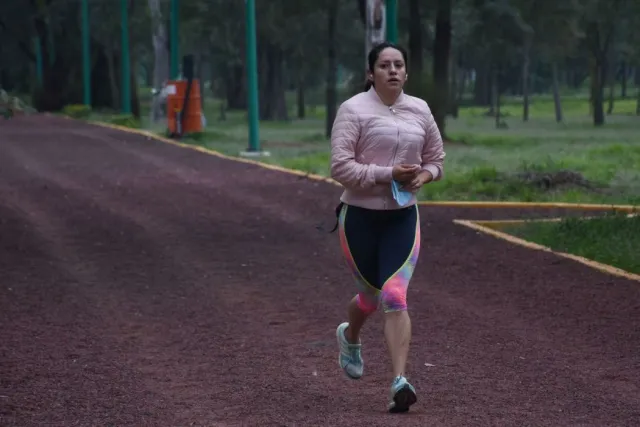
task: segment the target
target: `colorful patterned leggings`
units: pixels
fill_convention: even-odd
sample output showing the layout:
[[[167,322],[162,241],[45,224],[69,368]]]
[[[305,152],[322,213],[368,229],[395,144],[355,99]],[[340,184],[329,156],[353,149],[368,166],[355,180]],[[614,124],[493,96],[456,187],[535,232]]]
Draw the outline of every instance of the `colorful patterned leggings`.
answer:
[[[368,314],[376,311],[381,303],[384,312],[407,310],[406,298],[408,285],[413,274],[420,250],[420,226],[418,209],[416,205],[396,210],[372,210],[344,204],[339,212],[338,223],[341,246],[347,262],[355,277],[358,290],[357,299],[359,308]]]

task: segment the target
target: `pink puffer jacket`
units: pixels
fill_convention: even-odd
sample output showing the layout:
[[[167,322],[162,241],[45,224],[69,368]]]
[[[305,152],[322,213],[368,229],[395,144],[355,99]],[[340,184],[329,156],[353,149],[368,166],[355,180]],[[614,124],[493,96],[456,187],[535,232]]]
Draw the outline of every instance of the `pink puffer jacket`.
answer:
[[[391,107],[384,105],[373,87],[367,91],[356,95],[342,103],[338,110],[332,129],[331,142],[331,177],[345,188],[340,200],[344,203],[365,208],[382,210],[402,208],[393,198],[391,186],[393,165],[402,163],[421,165],[423,169],[431,172],[435,181],[443,177],[443,163],[445,156],[442,140],[430,109],[424,100],[402,93]],[[416,194],[405,207],[416,203]]]

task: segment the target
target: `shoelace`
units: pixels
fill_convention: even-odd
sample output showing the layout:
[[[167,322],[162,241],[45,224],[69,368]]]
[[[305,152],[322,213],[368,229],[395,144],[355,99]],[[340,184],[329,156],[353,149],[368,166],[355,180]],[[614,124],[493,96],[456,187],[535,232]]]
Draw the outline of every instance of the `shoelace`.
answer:
[[[352,359],[360,358],[361,351],[361,347],[349,346],[349,350],[350,356]]]
[[[402,376],[398,376],[394,379],[393,383],[393,387],[394,386],[398,385],[402,380],[403,378]]]

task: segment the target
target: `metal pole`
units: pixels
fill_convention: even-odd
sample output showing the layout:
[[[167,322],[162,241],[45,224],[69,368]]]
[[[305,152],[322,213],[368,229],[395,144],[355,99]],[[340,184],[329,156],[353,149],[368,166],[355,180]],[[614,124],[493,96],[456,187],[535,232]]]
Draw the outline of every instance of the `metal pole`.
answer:
[[[179,0],[171,0],[170,19],[170,79],[174,80],[178,78],[179,70],[179,38],[178,34],[179,18]]]
[[[82,47],[83,69],[83,85],[84,89],[83,93],[84,103],[87,107],[91,105],[91,79],[90,56],[90,46],[89,23],[89,19],[88,0],[82,0],[81,9],[82,33]]]
[[[386,19],[387,37],[387,41],[394,43],[397,43],[397,36],[398,32],[397,25],[397,0],[386,0]]]
[[[257,52],[256,37],[255,0],[245,0],[246,8],[246,52],[248,96],[249,141],[249,152],[260,152],[259,131],[259,124],[258,109],[259,105],[258,92]]]
[[[129,38],[128,23],[128,0],[121,0],[121,60],[122,64],[121,89],[122,112],[125,114],[131,114],[130,70]]]

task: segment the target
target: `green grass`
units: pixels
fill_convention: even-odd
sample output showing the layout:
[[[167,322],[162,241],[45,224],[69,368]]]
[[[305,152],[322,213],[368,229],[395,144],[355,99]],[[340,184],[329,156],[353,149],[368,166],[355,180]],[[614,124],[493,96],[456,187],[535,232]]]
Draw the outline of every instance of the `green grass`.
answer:
[[[620,115],[607,117],[607,124],[599,129],[593,126],[587,113],[570,115],[567,111],[565,124],[557,124],[551,114],[544,114],[544,100],[533,104],[540,112],[532,117],[529,122],[524,122],[515,114],[506,118],[508,129],[495,129],[491,119],[480,116],[478,112],[471,110],[464,111],[456,121],[448,121],[448,131],[451,138],[465,144],[451,144],[446,147],[447,157],[446,162],[447,178],[426,188],[424,196],[433,199],[482,200],[496,200],[640,203],[640,133],[640,117]],[[581,188],[565,188],[554,191],[546,191],[524,184],[513,176],[524,171],[555,172],[563,169],[578,172],[595,185],[604,187],[601,192],[586,191]],[[619,103],[621,109],[632,103],[624,101]]]
[[[553,250],[572,254],[616,267],[635,274],[640,274],[640,219],[640,215],[629,218],[621,214],[613,214],[598,218],[566,218],[559,222],[527,222],[522,225],[501,226],[500,230],[521,238],[549,247]]]
[[[636,101],[632,99],[616,99],[614,114],[606,116],[606,125],[594,128],[591,119],[588,100],[583,94],[565,94],[562,99],[564,123],[555,123],[553,101],[549,95],[531,97],[530,120],[523,123],[521,99],[505,97],[501,110],[507,129],[496,129],[493,117],[486,117],[486,108],[476,107],[461,108],[458,119],[448,118],[447,133],[454,143],[446,143],[445,176],[443,180],[424,187],[420,195],[421,200],[561,201],[566,202],[640,204],[640,117],[635,115]],[[330,143],[325,136],[324,107],[307,108],[307,119],[301,120],[293,119],[287,122],[260,122],[260,137],[262,148],[270,152],[272,156],[259,159],[264,162],[326,176],[329,172]],[[184,140],[234,157],[247,148],[248,131],[245,112],[228,111],[225,120],[219,119],[219,100],[205,99],[205,109],[208,124],[203,133]],[[525,171],[552,172],[567,169],[580,173],[601,190],[595,191],[573,186],[566,186],[549,191],[523,182],[517,175]],[[143,120],[141,126],[161,134],[165,132],[164,125],[152,125],[148,121],[149,100],[141,95]],[[295,118],[295,104],[291,102],[290,115]]]

